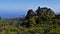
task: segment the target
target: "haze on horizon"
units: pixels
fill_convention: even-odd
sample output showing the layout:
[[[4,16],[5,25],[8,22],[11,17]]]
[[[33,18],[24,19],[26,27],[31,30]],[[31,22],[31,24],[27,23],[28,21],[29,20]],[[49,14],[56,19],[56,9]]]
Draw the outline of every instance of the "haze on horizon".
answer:
[[[60,12],[60,6],[59,2],[60,4],[60,0],[0,0],[0,16],[5,17],[16,17],[20,16],[24,15],[22,16],[26,15],[27,11],[30,9],[36,10],[38,6],[42,7],[46,7],[50,8],[56,13],[60,13],[59,10]]]

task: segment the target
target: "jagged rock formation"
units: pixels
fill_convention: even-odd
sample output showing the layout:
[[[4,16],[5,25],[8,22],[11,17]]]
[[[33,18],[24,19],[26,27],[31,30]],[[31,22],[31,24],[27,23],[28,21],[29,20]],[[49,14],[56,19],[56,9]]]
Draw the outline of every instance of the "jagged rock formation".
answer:
[[[55,13],[50,8],[44,7],[43,8],[38,7],[38,9],[33,13],[33,10],[31,9],[27,13],[27,18],[36,15],[41,17],[44,17],[44,16],[49,18],[52,18],[55,17]],[[33,15],[34,14],[34,15]]]
[[[30,22],[34,23],[31,21],[33,21],[38,24],[42,22],[43,21],[50,20],[55,17],[55,13],[49,8],[45,7],[42,8],[38,7],[39,8],[35,11],[31,10],[33,9],[28,10],[25,20],[27,20],[26,23],[30,24]],[[33,20],[33,18],[34,18],[34,19]]]

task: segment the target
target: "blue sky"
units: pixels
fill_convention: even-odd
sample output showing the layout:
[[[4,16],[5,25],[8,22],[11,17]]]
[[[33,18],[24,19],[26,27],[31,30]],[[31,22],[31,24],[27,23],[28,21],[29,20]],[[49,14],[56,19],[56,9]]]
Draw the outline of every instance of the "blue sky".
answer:
[[[56,13],[60,13],[59,10],[60,12],[60,0],[0,0],[0,16],[5,17],[15,17],[23,15],[25,15],[28,10],[31,9],[36,10],[38,6],[42,7],[46,7],[50,8]]]

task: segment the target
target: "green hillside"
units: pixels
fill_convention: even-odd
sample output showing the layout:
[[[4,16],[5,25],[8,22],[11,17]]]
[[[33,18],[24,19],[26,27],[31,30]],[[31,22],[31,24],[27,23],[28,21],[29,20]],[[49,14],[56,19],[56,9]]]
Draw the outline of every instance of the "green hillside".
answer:
[[[60,14],[55,14],[53,10],[49,8],[45,7],[42,8],[38,7],[38,9],[34,11],[35,10],[30,9],[27,11],[27,15],[25,17],[21,18],[14,18],[6,20],[2,20],[2,17],[0,17],[0,34],[60,34]]]

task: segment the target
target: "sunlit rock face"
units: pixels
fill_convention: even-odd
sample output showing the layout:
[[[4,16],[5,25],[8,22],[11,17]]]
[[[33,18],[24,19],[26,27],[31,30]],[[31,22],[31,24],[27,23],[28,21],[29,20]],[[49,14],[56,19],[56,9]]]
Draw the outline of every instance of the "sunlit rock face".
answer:
[[[40,9],[43,11],[43,15],[44,14],[48,17],[52,18],[55,17],[55,14],[50,8],[44,7]]]
[[[38,9],[36,11],[38,16],[44,16],[52,18],[55,17],[55,13],[49,8],[45,7],[42,8],[38,7]]]

